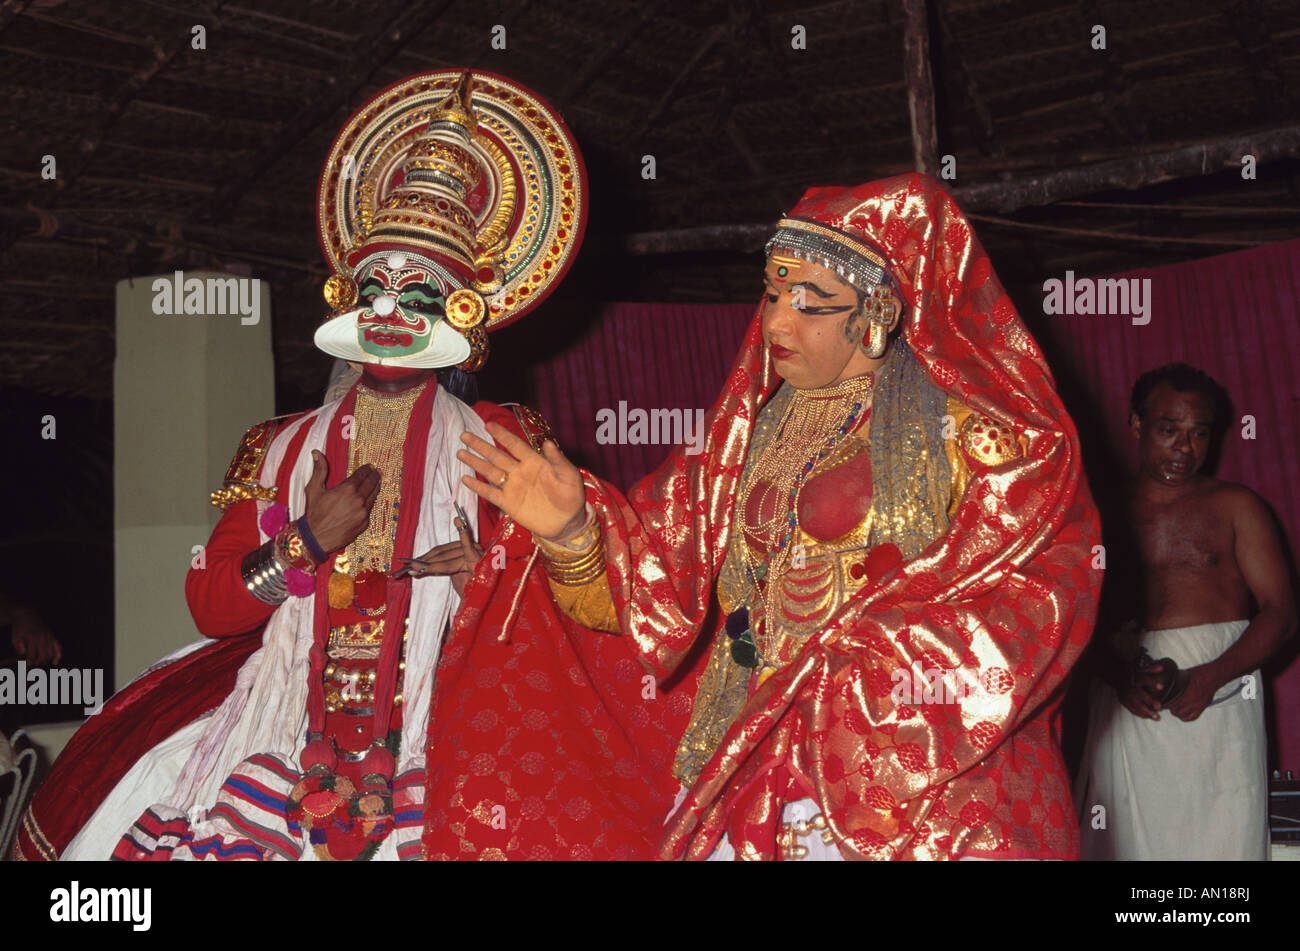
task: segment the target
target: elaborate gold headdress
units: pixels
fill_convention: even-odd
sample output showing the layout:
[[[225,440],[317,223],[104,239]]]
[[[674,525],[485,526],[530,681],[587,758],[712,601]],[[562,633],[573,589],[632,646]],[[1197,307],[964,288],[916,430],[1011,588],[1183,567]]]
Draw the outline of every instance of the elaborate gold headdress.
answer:
[[[468,341],[470,354],[459,366],[470,371],[483,365],[488,351],[487,332],[504,326],[531,310],[559,283],[581,243],[586,220],[586,181],[583,160],[566,126],[550,106],[526,88],[493,73],[441,70],[410,77],[377,94],[351,117],[334,140],[319,183],[318,219],[321,244],[332,272],[324,294],[336,317],[357,304],[356,275],[382,255],[422,265],[443,285],[448,325]]]

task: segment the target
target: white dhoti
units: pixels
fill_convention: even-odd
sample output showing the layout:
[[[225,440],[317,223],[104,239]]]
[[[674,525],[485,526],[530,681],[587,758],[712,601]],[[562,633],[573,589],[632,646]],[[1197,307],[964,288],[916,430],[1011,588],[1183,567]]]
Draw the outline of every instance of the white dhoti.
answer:
[[[1156,721],[1135,716],[1121,705],[1112,687],[1099,681],[1092,690],[1088,734],[1074,797],[1080,816],[1083,860],[1267,860],[1269,847],[1266,747],[1262,684],[1259,670],[1223,686],[1197,720],[1186,723],[1164,709]],[[1153,659],[1168,657],[1184,670],[1216,659],[1241,636],[1249,622],[1233,621],[1143,633],[1140,642]]]

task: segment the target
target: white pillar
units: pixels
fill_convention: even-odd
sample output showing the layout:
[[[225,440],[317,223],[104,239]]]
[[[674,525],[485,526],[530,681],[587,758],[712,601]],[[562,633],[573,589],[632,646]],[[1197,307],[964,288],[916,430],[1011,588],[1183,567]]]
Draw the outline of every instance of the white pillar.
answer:
[[[269,285],[258,280],[211,272],[188,271],[119,281],[116,290],[116,354],[114,380],[115,566],[115,681],[119,688],[161,657],[199,637],[184,599],[184,580],[197,546],[205,545],[221,511],[210,504],[209,493],[219,487],[245,429],[274,415],[274,373],[271,342]]]

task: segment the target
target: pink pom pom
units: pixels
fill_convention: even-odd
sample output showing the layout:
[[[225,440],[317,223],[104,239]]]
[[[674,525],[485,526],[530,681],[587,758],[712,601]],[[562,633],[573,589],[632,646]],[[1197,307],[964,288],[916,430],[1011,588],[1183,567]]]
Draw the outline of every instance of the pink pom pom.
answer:
[[[260,526],[262,530],[268,537],[273,538],[288,524],[288,511],[287,506],[280,504],[275,504],[268,507],[262,514],[260,520]]]
[[[286,587],[290,595],[297,597],[305,597],[314,593],[315,589],[315,582],[313,577],[300,569],[290,567],[285,572]]]

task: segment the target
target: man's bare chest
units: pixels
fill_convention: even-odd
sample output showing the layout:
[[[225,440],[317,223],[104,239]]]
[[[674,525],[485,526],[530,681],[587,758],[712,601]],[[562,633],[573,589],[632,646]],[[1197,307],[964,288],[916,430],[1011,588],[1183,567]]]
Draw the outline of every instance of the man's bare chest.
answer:
[[[1173,571],[1217,571],[1233,565],[1231,524],[1210,501],[1203,499],[1189,499],[1175,504],[1158,506],[1139,504],[1135,506],[1133,527],[1141,560],[1146,568]]]

